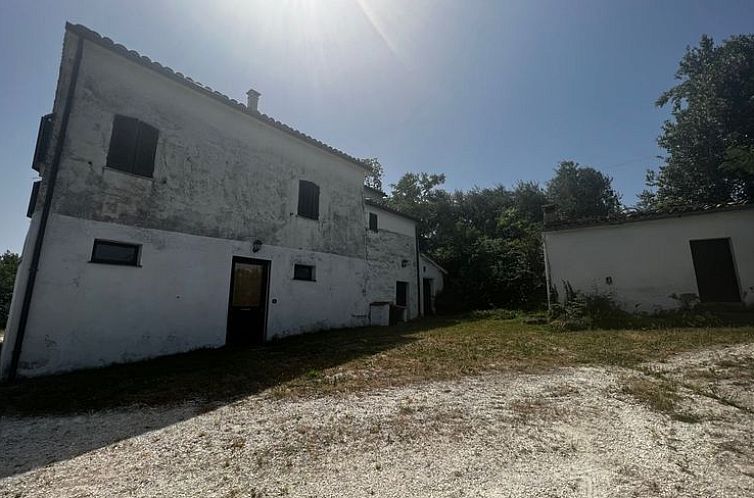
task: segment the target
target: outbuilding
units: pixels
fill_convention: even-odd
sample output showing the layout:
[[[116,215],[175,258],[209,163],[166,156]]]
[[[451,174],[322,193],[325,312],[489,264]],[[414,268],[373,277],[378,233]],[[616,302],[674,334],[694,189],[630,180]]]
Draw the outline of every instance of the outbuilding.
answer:
[[[754,204],[730,204],[713,206],[688,206],[660,211],[624,213],[609,218],[569,220],[560,217],[555,206],[545,207],[544,249],[549,303],[564,302],[571,292],[609,296],[619,307],[632,312],[652,312],[690,306],[700,303],[721,304],[735,307],[754,306]]]

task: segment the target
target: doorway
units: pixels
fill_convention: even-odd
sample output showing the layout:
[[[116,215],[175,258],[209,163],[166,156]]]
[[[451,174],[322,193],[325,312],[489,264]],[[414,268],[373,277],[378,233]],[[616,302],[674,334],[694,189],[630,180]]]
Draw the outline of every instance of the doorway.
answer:
[[[737,303],[741,300],[737,276],[730,245],[730,239],[726,238],[718,239],[692,240],[690,243],[700,302]]]
[[[407,307],[408,301],[408,282],[400,281],[396,281],[396,295],[395,304],[403,307]]]
[[[267,298],[269,283],[270,261],[239,257],[233,257],[232,266],[226,341],[226,345],[258,345],[264,343],[266,336]]]
[[[432,279],[424,278],[423,281],[423,308],[425,316],[435,314],[432,306]]]

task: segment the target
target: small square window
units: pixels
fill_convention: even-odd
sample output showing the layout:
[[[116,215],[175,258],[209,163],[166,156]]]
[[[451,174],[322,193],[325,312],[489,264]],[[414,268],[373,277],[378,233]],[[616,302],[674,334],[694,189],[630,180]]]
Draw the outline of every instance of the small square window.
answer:
[[[131,266],[138,266],[139,261],[140,245],[132,244],[118,242],[99,240],[95,240],[92,253],[91,262],[96,263]]]
[[[377,214],[373,213],[369,213],[369,230],[372,231],[377,232],[378,230],[378,218]]]
[[[294,267],[294,280],[315,281],[315,267],[311,265],[296,264]]]

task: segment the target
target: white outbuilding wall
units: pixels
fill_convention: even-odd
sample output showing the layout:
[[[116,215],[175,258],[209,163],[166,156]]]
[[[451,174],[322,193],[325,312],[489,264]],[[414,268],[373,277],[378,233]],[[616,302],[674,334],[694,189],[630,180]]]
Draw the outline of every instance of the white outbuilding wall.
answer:
[[[729,238],[742,301],[749,306],[754,305],[754,208],[669,217],[658,219],[548,231],[543,233],[548,281],[560,301],[566,298],[566,284],[583,293],[609,295],[627,311],[651,312],[679,307],[682,303],[678,298],[683,295],[699,295],[690,245],[691,240]]]

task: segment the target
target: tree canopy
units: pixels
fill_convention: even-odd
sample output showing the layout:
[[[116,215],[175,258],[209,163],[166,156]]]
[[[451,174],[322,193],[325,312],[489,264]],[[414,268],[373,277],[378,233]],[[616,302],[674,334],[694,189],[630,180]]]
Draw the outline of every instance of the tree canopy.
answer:
[[[20,255],[7,251],[0,255],[0,329],[4,329],[6,324],[10,307],[15,279],[18,267],[20,263]]]
[[[681,204],[710,204],[741,201],[754,201],[754,85],[754,35],[732,36],[717,46],[709,36],[703,36],[697,47],[689,47],[681,60],[675,76],[679,83],[662,94],[655,104],[660,107],[670,106],[672,118],[664,123],[658,142],[667,152],[664,164],[656,171],[648,171],[646,184],[651,188],[640,194],[641,204],[650,207]]]
[[[450,192],[443,189],[445,174],[407,173],[392,185],[392,194],[386,199],[387,205],[418,218],[421,250],[428,253],[450,272],[439,308],[451,311],[491,307],[534,307],[544,303],[546,293],[541,238],[543,205],[554,202],[562,206],[569,215],[580,216],[609,214],[620,208],[618,196],[612,188],[611,179],[593,168],[582,167],[572,162],[563,162],[545,191],[537,182],[519,182],[511,189],[501,185]]]
[[[583,167],[572,161],[562,161],[556,169],[554,177],[547,183],[547,196],[553,203],[557,204],[563,216],[571,219],[606,216],[617,212],[621,209],[620,196],[612,187],[612,178],[590,167]]]

